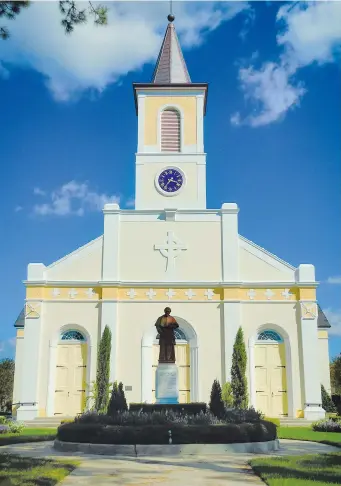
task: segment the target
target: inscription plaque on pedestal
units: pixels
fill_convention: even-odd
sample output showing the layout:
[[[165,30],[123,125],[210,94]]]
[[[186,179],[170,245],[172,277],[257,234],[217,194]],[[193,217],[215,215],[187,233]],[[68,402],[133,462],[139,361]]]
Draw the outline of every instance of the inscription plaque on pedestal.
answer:
[[[178,385],[178,370],[176,364],[159,364],[156,370],[156,403],[178,403],[179,388]]]

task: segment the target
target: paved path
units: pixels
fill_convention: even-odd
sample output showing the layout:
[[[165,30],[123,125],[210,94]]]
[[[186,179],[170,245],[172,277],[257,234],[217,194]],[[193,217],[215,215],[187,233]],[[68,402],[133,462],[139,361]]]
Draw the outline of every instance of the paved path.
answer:
[[[262,481],[254,475],[247,463],[251,459],[261,455],[243,454],[213,455],[199,456],[186,456],[135,458],[130,458],[119,456],[79,455],[67,454],[54,450],[51,442],[20,444],[0,447],[0,452],[8,452],[33,457],[47,457],[80,459],[81,465],[62,482],[61,486],[105,486],[109,485],[132,486],[189,486],[193,484],[200,486],[220,486],[265,485]],[[280,450],[269,454],[273,456],[335,452],[341,452],[338,448],[318,443],[288,440],[280,440]]]

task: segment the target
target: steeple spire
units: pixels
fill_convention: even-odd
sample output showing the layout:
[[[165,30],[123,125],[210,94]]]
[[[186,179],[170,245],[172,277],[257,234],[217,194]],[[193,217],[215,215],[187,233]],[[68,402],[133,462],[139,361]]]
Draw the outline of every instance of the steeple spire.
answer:
[[[181,83],[189,84],[191,81],[186,65],[175,29],[173,22],[175,18],[173,14],[169,14],[167,18],[169,22],[166,31],[152,79],[152,83],[159,84],[183,84]]]

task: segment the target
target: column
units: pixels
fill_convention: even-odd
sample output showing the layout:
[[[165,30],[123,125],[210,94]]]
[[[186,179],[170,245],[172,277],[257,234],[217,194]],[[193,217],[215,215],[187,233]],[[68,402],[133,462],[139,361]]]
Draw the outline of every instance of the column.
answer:
[[[145,151],[144,146],[144,140],[145,118],[145,95],[139,94],[138,95],[138,143],[137,152],[140,153]]]
[[[196,402],[200,401],[200,395],[198,383],[199,370],[198,369],[198,347],[196,346],[191,346],[190,344],[190,398],[191,402]]]
[[[148,343],[146,344],[142,343],[141,356],[141,399],[142,403],[152,403],[152,390],[153,386],[152,379],[153,378],[152,371],[153,349],[153,345]]]
[[[302,297],[304,296],[304,286],[300,290],[299,308],[298,312],[301,336],[302,347],[301,352],[301,365],[303,369],[304,402],[304,417],[308,420],[318,420],[325,417],[325,412],[322,407],[320,375],[320,368],[318,341],[318,333],[317,324],[318,310],[315,297],[307,299]],[[304,264],[299,266],[295,273],[296,281],[300,284],[314,284],[315,280],[315,270],[313,265]],[[309,289],[310,291],[315,289]]]
[[[49,346],[49,364],[48,362],[49,370],[49,375],[48,373],[49,378],[48,385],[47,396],[46,417],[53,417],[54,415],[55,391],[56,387],[55,386],[56,373],[57,355],[57,342],[50,341]]]
[[[24,330],[23,359],[22,374],[20,382],[21,386],[19,400],[22,404],[17,411],[17,420],[21,421],[32,420],[38,416],[39,404],[38,405],[39,381],[39,366],[45,366],[40,361],[40,344],[42,325],[42,302],[27,302],[25,308],[25,325]]]
[[[196,107],[197,111],[197,152],[199,153],[203,153],[204,151],[204,125],[203,127],[204,121],[204,95],[198,95],[196,99],[197,99]]]
[[[239,272],[239,245],[238,222],[238,215],[239,209],[236,203],[223,203],[221,210],[221,230],[222,260],[222,281],[225,283],[237,283],[240,281]],[[223,318],[224,340],[224,349],[225,353],[224,357],[225,381],[230,381],[230,373],[232,362],[233,347],[236,335],[241,323],[241,305],[239,301],[223,302]]]

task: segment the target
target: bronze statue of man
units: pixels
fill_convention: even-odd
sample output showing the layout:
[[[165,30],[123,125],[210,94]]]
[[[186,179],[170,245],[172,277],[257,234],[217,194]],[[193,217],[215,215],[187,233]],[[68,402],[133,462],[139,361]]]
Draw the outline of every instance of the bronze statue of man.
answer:
[[[165,314],[158,318],[155,325],[159,334],[159,343],[160,347],[159,358],[159,363],[175,363],[175,340],[174,329],[178,328],[179,326],[174,317],[170,316],[171,310],[168,306],[164,310]]]

